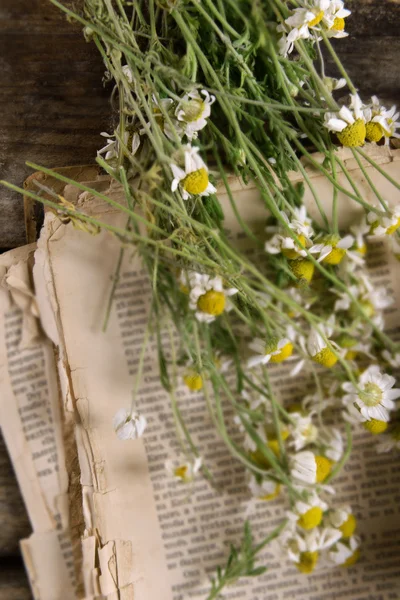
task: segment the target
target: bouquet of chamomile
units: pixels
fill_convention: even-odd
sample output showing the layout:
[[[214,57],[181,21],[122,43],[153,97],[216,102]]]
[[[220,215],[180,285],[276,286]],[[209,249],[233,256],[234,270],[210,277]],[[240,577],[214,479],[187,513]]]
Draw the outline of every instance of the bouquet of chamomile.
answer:
[[[333,503],[332,483],[351,453],[353,429],[366,430],[381,453],[400,448],[400,431],[396,401],[400,396],[393,373],[400,365],[400,347],[385,333],[384,310],[394,302],[389,290],[372,283],[365,266],[370,240],[388,239],[395,256],[400,256],[400,205],[390,206],[369,175],[375,168],[397,191],[400,187],[370,156],[369,145],[390,145],[398,127],[396,107],[385,108],[376,96],[364,98],[354,87],[333,46],[339,49],[350,13],[342,0],[112,0],[86,0],[80,14],[52,0],[72,20],[81,22],[86,39],[95,44],[105,63],[105,80],[112,81],[116,123],[96,161],[125,192],[128,223],[124,232],[117,234],[124,246],[135,245],[152,282],[149,328],[159,342],[160,378],[172,397],[171,408],[184,452],[166,467],[184,485],[198,477],[213,478],[178,407],[174,391],[179,379],[194,393],[202,390],[214,426],[234,458],[247,468],[249,489],[256,502],[267,502],[281,494],[290,507],[284,522],[265,540],[254,546],[247,523],[242,547],[232,550],[229,560],[212,581],[209,600],[238,577],[262,573],[265,566],[255,566],[257,555],[273,537],[278,537],[283,551],[302,573],[311,573],[322,559],[334,565],[352,566],[361,554],[352,507]],[[229,183],[231,174],[256,187],[265,206],[265,235],[256,235],[242,217]],[[271,384],[271,365],[286,363],[290,375],[308,374],[308,393],[296,403],[283,403]],[[257,249],[253,256],[239,250],[226,235],[217,186],[227,194],[243,233]],[[136,407],[118,411],[113,426],[121,439],[146,435],[146,414]],[[108,227],[69,204],[29,194],[91,234]],[[325,177],[333,193],[328,214],[305,168],[305,160]],[[344,146],[355,160],[374,199],[370,204],[342,159]],[[350,204],[359,205],[358,218],[346,231],[340,228],[338,193]],[[167,317],[178,333],[173,350],[166,357],[159,330]],[[223,403],[230,402],[241,443],[224,421]],[[319,216],[318,222],[311,219],[303,202],[305,189],[309,189]],[[324,59],[328,54],[334,63],[336,78],[325,72]],[[293,170],[302,175],[302,182],[293,183]],[[348,101],[338,105],[337,92]]]

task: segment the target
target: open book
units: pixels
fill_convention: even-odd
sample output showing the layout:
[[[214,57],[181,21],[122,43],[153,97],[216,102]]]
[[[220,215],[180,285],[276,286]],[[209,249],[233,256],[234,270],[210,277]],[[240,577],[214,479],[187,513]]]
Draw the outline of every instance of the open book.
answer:
[[[148,427],[143,439],[124,441],[117,439],[111,422],[118,408],[128,407],[146,330],[150,282],[132,247],[125,249],[107,327],[103,330],[106,307],[120,253],[120,241],[105,231],[93,237],[47,212],[39,243],[2,255],[0,262],[2,278],[0,314],[1,424],[32,523],[33,535],[21,544],[35,599],[62,600],[73,598],[120,600],[178,600],[207,598],[210,574],[228,558],[227,540],[237,545],[241,540],[244,520],[248,517],[257,540],[262,540],[283,518],[287,507],[280,497],[268,503],[250,501],[242,466],[233,460],[214,432],[201,391],[194,394],[181,385],[176,396],[192,435],[204,452],[204,462],[214,475],[214,486],[200,478],[187,487],[171,479],[163,465],[178,451],[169,397],[160,384],[155,344],[151,339],[144,356],[144,376],[137,394],[138,409],[147,417]],[[400,459],[398,455],[377,455],[368,433],[357,430],[354,440],[355,450],[335,484],[338,503],[352,503],[363,542],[363,559],[351,569],[317,569],[312,575],[302,575],[280,555],[275,544],[267,545],[258,562],[269,567],[261,577],[240,580],[223,592],[224,598],[253,600],[394,599],[400,597]],[[370,273],[377,283],[389,286],[397,302],[386,313],[387,328],[400,337],[400,280],[397,260],[381,241],[372,243],[369,254]],[[253,230],[263,232],[266,211],[257,190],[232,179],[231,188],[242,216]],[[60,193],[92,215],[115,226],[124,226],[127,217],[95,197],[68,185]],[[283,402],[300,399],[307,383],[305,376],[290,379],[287,365],[271,365],[271,381]],[[225,212],[225,226],[235,243],[246,245],[224,189],[217,194]],[[400,152],[375,148],[376,158],[392,177],[399,180]],[[331,184],[308,167],[308,176],[328,207],[332,197]],[[371,168],[368,172],[390,203],[400,203],[399,192]],[[122,202],[123,193],[103,176],[85,183]],[[338,194],[340,225],[351,223],[357,215],[349,211],[345,196]],[[348,168],[362,190],[363,175],[350,155],[343,155]],[[309,190],[304,198],[313,217],[317,219]]]

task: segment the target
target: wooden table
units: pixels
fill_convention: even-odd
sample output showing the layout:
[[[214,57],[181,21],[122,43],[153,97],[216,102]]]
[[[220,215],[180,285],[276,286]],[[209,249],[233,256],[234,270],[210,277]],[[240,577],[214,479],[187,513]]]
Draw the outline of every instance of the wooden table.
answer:
[[[30,171],[23,162],[29,160],[48,167],[92,163],[97,149],[101,146],[100,132],[111,130],[110,89],[103,88],[102,79],[104,67],[95,48],[85,42],[79,28],[68,23],[62,14],[46,0],[0,0],[0,104],[2,113],[0,123],[0,177],[21,186]],[[400,102],[400,0],[347,0],[346,6],[354,12],[348,22],[349,38],[339,41],[336,46],[355,84],[362,91],[363,99],[374,93],[389,103]],[[3,567],[0,572],[0,600],[28,600],[31,596],[19,552],[18,540],[30,534],[30,527],[14,475],[4,445],[0,439],[0,559]],[[25,237],[22,201],[20,197],[2,188],[0,192],[0,248],[4,250],[25,244]],[[329,69],[326,74],[335,75],[334,71]]]

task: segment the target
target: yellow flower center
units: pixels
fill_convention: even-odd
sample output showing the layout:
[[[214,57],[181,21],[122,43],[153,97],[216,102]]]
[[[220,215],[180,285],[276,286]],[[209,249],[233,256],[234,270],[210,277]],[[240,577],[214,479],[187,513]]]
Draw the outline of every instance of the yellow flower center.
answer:
[[[350,567],[352,566],[359,560],[360,556],[360,550],[358,549],[356,549],[354,553],[344,562],[342,566],[345,567]]]
[[[366,244],[361,245],[363,246],[357,246],[355,249],[359,254],[364,255],[367,253],[367,248]]]
[[[194,371],[189,371],[184,375],[183,380],[187,387],[192,391],[198,391],[202,389],[203,385],[203,381],[202,376],[198,373]]]
[[[345,27],[345,22],[344,18],[336,17],[331,28],[332,30],[339,31],[343,31]]]
[[[185,122],[189,123],[197,121],[202,115],[205,107],[205,102],[201,100],[196,99],[192,99],[183,106],[184,113],[183,117]]]
[[[209,183],[208,173],[205,168],[201,168],[188,174],[181,182],[181,184],[186,191],[190,194],[194,195],[203,193],[206,189]]]
[[[283,346],[280,350],[278,354],[276,354],[272,355],[270,361],[273,363],[278,363],[282,362],[286,359],[292,355],[293,349],[293,343],[289,342]]]
[[[282,254],[287,258],[292,260],[298,258],[299,254],[298,253],[295,249],[282,249]],[[297,236],[300,243],[304,246],[305,246],[306,240],[305,236],[301,234]]]
[[[177,478],[178,477],[184,481],[186,480],[188,468],[186,465],[183,465],[176,468],[175,467],[174,474]]]
[[[395,224],[389,227],[386,231],[386,235],[390,235],[394,233],[400,226],[400,217]]]
[[[224,293],[219,291],[211,290],[200,296],[197,302],[197,306],[200,311],[211,315],[216,316],[220,315],[224,311],[226,303],[226,299]]]
[[[294,275],[298,280],[307,282],[308,284],[312,280],[315,268],[313,263],[306,259],[299,259],[292,261],[290,261],[289,265],[291,270]]]
[[[317,363],[322,365],[327,368],[332,368],[336,364],[338,359],[334,352],[327,347],[325,347],[312,357],[312,360]]]
[[[319,558],[318,552],[302,552],[300,555],[300,562],[295,564],[295,565],[299,571],[305,574],[311,573],[314,569],[318,561],[318,556]]]
[[[383,396],[382,389],[376,384],[368,381],[365,385],[363,390],[359,391],[358,395],[365,405],[369,407],[374,407],[381,403]]]
[[[302,403],[292,403],[286,408],[287,412],[292,413],[296,413],[304,414],[303,408],[301,404]]]
[[[314,27],[320,23],[324,16],[324,11],[321,11],[316,14],[315,18],[308,22],[308,27]]]
[[[280,454],[279,442],[277,438],[273,438],[268,440],[267,445],[278,458]],[[281,437],[282,441],[284,441],[288,438],[289,434],[289,431],[285,429],[281,431]]]
[[[346,253],[346,250],[341,248],[333,247],[331,251],[322,261],[323,263],[333,265],[338,265],[343,259]]]
[[[382,138],[384,135],[384,131],[382,127],[379,123],[372,122],[368,122],[366,125],[366,138],[371,142],[379,142]]]
[[[323,482],[330,473],[332,468],[332,462],[325,457],[320,455],[315,455],[316,467],[316,479],[317,483]]]
[[[354,147],[361,146],[364,144],[366,136],[366,127],[365,123],[363,119],[357,119],[354,123],[347,126],[342,131],[337,133],[337,136],[341,144],[346,147]]]
[[[269,469],[271,466],[270,462],[264,455],[260,449],[258,449],[255,451],[250,453],[250,455],[253,460],[258,466],[262,468]]]
[[[332,247],[331,252],[321,261],[326,264],[337,265],[342,261],[346,253],[345,249],[340,248],[336,247],[340,240],[339,236],[336,235],[326,236],[323,239],[323,243]]]
[[[280,484],[277,484],[274,491],[272,493],[264,495],[265,496],[260,497],[260,500],[267,501],[273,500],[274,499],[279,495],[281,487]]]
[[[353,534],[356,528],[357,524],[356,519],[353,514],[350,514],[345,522],[338,528],[342,533],[343,538],[347,539],[351,537]]]
[[[309,530],[314,528],[318,526],[321,522],[323,515],[323,510],[319,507],[312,507],[298,518],[297,524],[304,529]]]
[[[378,435],[381,434],[385,432],[388,426],[387,422],[374,419],[369,420],[363,423],[363,427],[367,430],[374,435]]]

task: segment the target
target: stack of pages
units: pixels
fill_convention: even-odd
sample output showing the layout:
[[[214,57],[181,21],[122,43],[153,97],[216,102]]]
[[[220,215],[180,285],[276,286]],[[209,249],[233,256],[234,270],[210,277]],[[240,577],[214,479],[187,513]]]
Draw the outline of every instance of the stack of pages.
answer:
[[[144,357],[144,374],[137,396],[137,405],[149,423],[143,439],[120,441],[111,426],[116,412],[122,407],[129,408],[147,323],[150,283],[133,247],[125,247],[118,278],[114,278],[121,255],[121,241],[109,232],[90,235],[48,212],[38,241],[0,256],[0,423],[32,524],[32,535],[20,543],[35,600],[105,599],[110,600],[206,600],[210,578],[218,564],[224,565],[229,551],[226,542],[240,543],[244,519],[248,518],[259,541],[281,521],[287,509],[281,497],[269,503],[251,502],[243,470],[216,436],[202,395],[180,387],[176,398],[192,435],[204,451],[203,459],[215,476],[215,486],[200,478],[187,487],[171,479],[164,467],[166,460],[176,455],[177,445],[169,395],[160,384],[155,344],[151,339]],[[282,558],[274,544],[265,547],[258,563],[270,567],[263,576],[240,580],[224,592],[225,599],[264,600],[396,599],[400,588],[400,458],[394,454],[377,455],[370,435],[357,429],[354,438],[354,453],[335,483],[338,502],[351,504],[358,519],[363,551],[362,559],[353,569],[321,569],[306,577]],[[36,192],[39,184],[52,188],[83,211],[118,228],[126,226],[126,216],[100,198],[103,194],[123,203],[123,192],[92,166],[71,172],[95,194],[36,173],[26,185]],[[400,284],[399,263],[382,241],[372,241],[367,261],[376,284],[389,287],[397,302],[386,312],[386,326],[392,337],[400,338]],[[230,182],[241,215],[254,231],[264,237],[265,208],[257,189],[232,178]],[[308,381],[303,374],[291,380],[285,365],[271,365],[271,379],[283,402],[301,398]],[[230,236],[250,252],[255,252],[241,232],[223,187],[217,193],[225,212],[225,226]],[[399,180],[400,152],[376,147],[374,157],[394,179]],[[370,177],[390,203],[400,204],[400,192],[366,163]],[[307,176],[329,207],[333,192],[328,181],[306,165]],[[357,206],[339,194],[340,225],[356,221]],[[342,155],[360,190],[364,188],[363,175],[350,153]],[[113,300],[106,328],[103,327],[110,293],[114,286]],[[310,193],[306,191],[311,215],[318,220]]]

